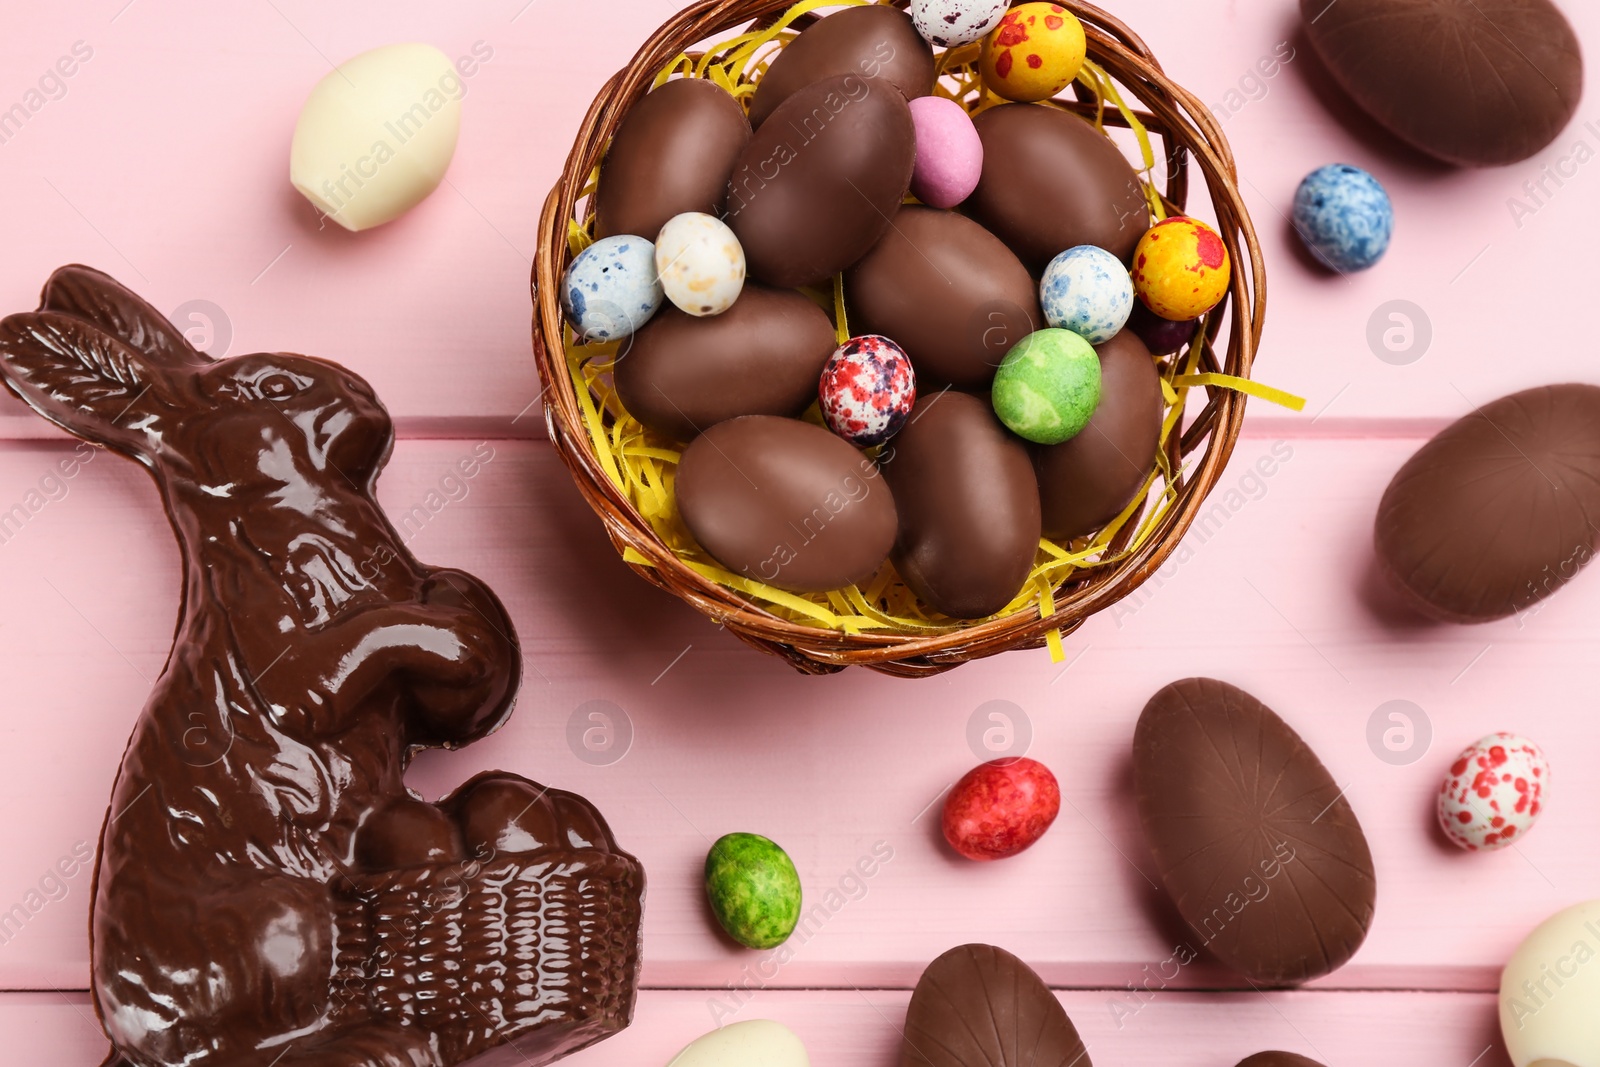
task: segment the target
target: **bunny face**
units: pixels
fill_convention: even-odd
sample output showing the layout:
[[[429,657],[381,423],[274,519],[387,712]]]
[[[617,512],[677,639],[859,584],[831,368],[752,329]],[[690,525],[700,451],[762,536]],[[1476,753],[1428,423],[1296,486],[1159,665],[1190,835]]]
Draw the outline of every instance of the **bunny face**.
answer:
[[[40,413],[75,434],[138,458],[180,489],[192,485],[201,497],[239,499],[271,492],[288,498],[329,470],[353,490],[368,490],[392,443],[391,420],[367,383],[335,363],[292,354],[257,354],[214,362],[194,349],[164,317],[109,276],[81,265],[58,269],[45,286],[39,310],[0,320],[0,379]]]
[[[391,420],[368,384],[343,368],[318,359],[290,354],[257,354],[212,363],[193,371],[189,392],[199,410],[167,429],[163,448],[189,461],[191,477],[208,485],[228,484],[245,494],[252,488],[270,492],[308,475],[325,482],[328,472],[349,482],[352,487],[363,487],[371,483],[387,454],[392,438]],[[241,424],[250,425],[254,432],[241,432]]]

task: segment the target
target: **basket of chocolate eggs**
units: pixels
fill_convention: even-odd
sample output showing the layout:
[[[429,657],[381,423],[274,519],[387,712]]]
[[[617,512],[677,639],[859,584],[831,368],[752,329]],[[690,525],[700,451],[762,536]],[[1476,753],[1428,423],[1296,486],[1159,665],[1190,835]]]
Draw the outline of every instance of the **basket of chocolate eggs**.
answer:
[[[1047,647],[1139,586],[1175,549],[1228,460],[1249,394],[1272,395],[1249,378],[1264,311],[1264,269],[1228,147],[1208,108],[1170,79],[1134,31],[1083,3],[928,0],[881,4],[834,0],[702,0],[671,18],[597,97],[543,212],[534,274],[535,340],[550,438],[628,565],[749,642],[815,674],[855,665],[916,677],[1010,649]]]

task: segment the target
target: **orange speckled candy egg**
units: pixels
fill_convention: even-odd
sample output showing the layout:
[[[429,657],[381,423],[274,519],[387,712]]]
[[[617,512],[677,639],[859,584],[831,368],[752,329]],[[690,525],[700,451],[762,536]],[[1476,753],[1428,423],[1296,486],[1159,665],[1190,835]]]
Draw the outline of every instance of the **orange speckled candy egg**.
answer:
[[[979,66],[984,82],[996,94],[1014,102],[1032,102],[1053,98],[1074,81],[1086,59],[1085,31],[1076,16],[1057,3],[1031,2],[1014,7],[984,39]]]
[[[1152,312],[1167,320],[1188,321],[1198,318],[1217,305],[1227,293],[1231,277],[1231,261],[1220,235],[1203,221],[1184,216],[1174,216],[1155,225],[1144,234],[1135,248],[1132,275],[1135,292]]]

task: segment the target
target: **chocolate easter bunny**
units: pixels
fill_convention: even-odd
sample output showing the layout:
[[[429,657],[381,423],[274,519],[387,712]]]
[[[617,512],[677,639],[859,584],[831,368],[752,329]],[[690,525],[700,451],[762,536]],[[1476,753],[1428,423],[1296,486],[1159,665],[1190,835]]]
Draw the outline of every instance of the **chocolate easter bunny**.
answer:
[[[436,805],[407,792],[402,773],[416,748],[470,744],[509,716],[522,671],[512,624],[496,596],[471,574],[418,564],[372,497],[394,439],[390,419],[368,384],[335,363],[284,353],[209,360],[147,304],[103,273],[69,265],[48,280],[39,310],[0,321],[0,376],[33,410],[75,434],[141,461],[153,474],[183,553],[183,598],[172,652],[130,739],[102,831],[92,907],[92,996],[117,1062],[147,1067],[406,1067],[545,1063],[627,1026],[634,1006],[643,873],[585,799],[508,774],[481,774]]]

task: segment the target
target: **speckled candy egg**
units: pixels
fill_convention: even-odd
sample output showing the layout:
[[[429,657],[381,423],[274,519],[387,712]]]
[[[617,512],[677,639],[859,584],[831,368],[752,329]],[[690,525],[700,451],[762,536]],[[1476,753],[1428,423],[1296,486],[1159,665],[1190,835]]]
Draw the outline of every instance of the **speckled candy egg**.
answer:
[[[968,198],[976,188],[982,175],[984,155],[982,140],[970,116],[962,106],[947,98],[929,95],[912,100],[909,104],[915,128],[916,152],[911,191],[923,204],[940,209],[954,208]]]
[[[1173,216],[1153,226],[1142,236],[1135,249],[1132,276],[1135,291],[1146,306],[1160,317],[1175,321],[1188,321],[1198,318],[1217,305],[1226,295],[1231,277],[1231,260],[1220,235],[1205,222],[1185,216]]]
[[[909,13],[918,32],[933,45],[948,48],[967,44],[980,39],[994,28],[1008,10],[1010,0],[910,0]]]
[[[1061,799],[1058,781],[1047,767],[1031,759],[1020,757],[994,760],[971,770],[950,789],[943,808],[942,829],[947,842],[961,855],[971,860],[988,861],[1013,856],[1031,847],[1049,829],[1059,813]]]
[[[1468,851],[1495,851],[1523,838],[1543,809],[1543,794],[1550,781],[1549,763],[1540,748],[1528,739],[1511,733],[1496,733],[1484,737],[1463,751],[1452,765],[1440,791],[1437,810],[1441,826],[1451,842]]]
[[[1077,17],[1058,4],[1032,1],[1012,8],[984,39],[980,60],[980,71],[985,84],[995,93],[1008,100],[1019,102],[1041,101],[1056,96],[1076,79],[1086,57],[1086,40],[1083,28]]]
[[[896,343],[880,335],[865,335],[850,339],[829,358],[822,373],[819,389],[820,408],[827,424],[834,433],[860,447],[872,447],[888,440],[904,426],[916,401],[915,375],[909,357]]]
[[[1061,253],[1045,268],[1040,287],[1042,308],[1049,326],[1072,331],[1094,345],[1109,341],[1127,324],[1134,302],[1134,293],[1128,270],[1114,254],[1095,246],[1081,245]]]
[[[601,343],[627,337],[643,326],[660,309],[665,296],[656,271],[654,245],[642,237],[619,234],[596,242],[576,256],[564,276],[560,299],[566,319],[584,343]]]
[[[714,216],[697,212],[688,212],[669,219],[656,240],[655,263],[667,299],[687,314],[698,317],[717,316],[732,306],[741,293],[746,275],[746,257],[740,242],[729,227]]]
[[[1141,302],[1136,301],[1126,328],[1140,338],[1153,356],[1172,355],[1194,340],[1197,327],[1193,321],[1175,322],[1157,316]]]
[[[1320,261],[1339,273],[1364,270],[1374,265],[1388,249],[1394,227],[1393,207],[1386,191],[1372,174],[1349,164],[1330,164],[1310,173],[1296,191],[1292,215],[1295,230],[1310,252]]]
[[[782,944],[796,928],[802,905],[802,887],[796,868],[787,853],[772,840],[754,833],[730,833],[717,840],[707,854],[703,876],[711,908],[720,925],[732,938],[750,949],[767,950]]]
[[[1011,431],[1026,440],[1045,445],[1061,444],[1084,430],[1100,401],[1102,381],[1100,359],[1094,348],[1080,336],[1067,330],[1051,328],[1034,332],[1009,351],[997,371],[991,389],[991,401],[998,417]]]

